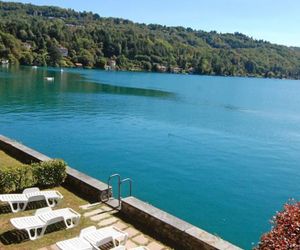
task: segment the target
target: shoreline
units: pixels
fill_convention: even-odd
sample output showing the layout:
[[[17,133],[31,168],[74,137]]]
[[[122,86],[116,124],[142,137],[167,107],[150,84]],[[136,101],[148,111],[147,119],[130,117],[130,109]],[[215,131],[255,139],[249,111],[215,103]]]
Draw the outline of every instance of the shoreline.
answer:
[[[124,69],[124,70],[120,69],[114,70],[107,70],[95,67],[86,67],[66,66],[61,67],[59,66],[46,66],[26,65],[18,64],[20,65],[12,64],[8,65],[10,66],[6,66],[2,65],[2,67],[20,67],[18,66],[24,67],[38,69],[38,68],[55,69],[77,69],[92,70],[96,70],[108,72],[118,72],[139,73],[150,73],[161,74],[178,75],[183,76],[181,75],[198,76],[215,77],[219,77],[246,78],[260,79],[271,80],[287,80],[300,81],[300,77],[298,78],[288,78],[270,77],[266,77],[258,75],[227,75],[207,74],[187,73],[176,73],[168,72],[148,71],[141,70],[137,71],[129,70]]]

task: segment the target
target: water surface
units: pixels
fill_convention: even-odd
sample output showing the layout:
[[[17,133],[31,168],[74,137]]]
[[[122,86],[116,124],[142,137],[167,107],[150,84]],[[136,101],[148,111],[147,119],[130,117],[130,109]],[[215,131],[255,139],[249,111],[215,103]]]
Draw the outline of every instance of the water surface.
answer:
[[[0,133],[22,142],[50,156],[64,158],[72,167],[105,181],[111,173],[119,172],[123,177],[131,177],[134,181],[134,195],[227,240],[244,248],[249,249],[257,243],[261,234],[270,229],[269,219],[291,197],[299,199],[300,179],[300,85],[300,81],[221,77],[99,71],[95,70],[66,69],[62,72],[56,69],[22,67],[18,68],[2,68],[0,70]],[[43,81],[45,76],[55,76],[54,82]]]

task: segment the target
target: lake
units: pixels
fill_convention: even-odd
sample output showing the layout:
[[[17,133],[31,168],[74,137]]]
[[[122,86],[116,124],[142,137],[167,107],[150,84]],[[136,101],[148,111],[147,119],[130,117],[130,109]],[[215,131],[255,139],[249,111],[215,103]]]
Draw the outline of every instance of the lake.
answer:
[[[120,173],[123,178],[128,177],[133,179],[133,194],[138,197],[187,221],[244,248],[249,249],[258,242],[261,234],[270,229],[270,220],[289,198],[300,199],[300,81],[267,79],[243,78],[148,73],[110,72],[97,70],[65,69],[61,73],[59,69],[26,67],[12,68],[0,67],[0,134],[13,138],[49,156],[64,159],[73,167],[105,182],[112,173]],[[55,78],[54,82],[44,81],[45,76]],[[126,189],[122,195],[126,197]]]

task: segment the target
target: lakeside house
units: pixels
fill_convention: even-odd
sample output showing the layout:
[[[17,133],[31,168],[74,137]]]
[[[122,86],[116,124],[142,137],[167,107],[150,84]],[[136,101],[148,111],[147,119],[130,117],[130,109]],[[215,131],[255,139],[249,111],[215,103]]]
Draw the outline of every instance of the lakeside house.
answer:
[[[83,64],[81,63],[75,63],[75,65],[78,69],[79,68],[83,67]]]
[[[183,69],[179,67],[171,67],[170,70],[171,73],[181,73]]]
[[[190,67],[189,69],[188,67],[188,73],[191,74],[195,73],[195,71],[194,67]]]
[[[72,28],[84,28],[84,26],[83,25],[73,24],[67,23],[66,26]]]
[[[24,45],[23,46],[26,50],[30,50],[32,47],[32,45],[30,43],[26,42],[22,44]]]
[[[58,47],[58,49],[59,51],[63,57],[67,57],[68,55],[68,49],[62,46]]]
[[[167,67],[166,66],[157,64],[156,67],[157,71],[160,72],[166,72],[167,71]]]
[[[112,59],[111,58],[105,66],[104,65],[105,70],[116,70],[116,60]]]

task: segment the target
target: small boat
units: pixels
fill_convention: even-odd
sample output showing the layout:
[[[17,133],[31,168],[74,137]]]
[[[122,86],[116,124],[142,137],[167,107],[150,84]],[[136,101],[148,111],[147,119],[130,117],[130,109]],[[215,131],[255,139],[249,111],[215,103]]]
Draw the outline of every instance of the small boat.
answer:
[[[33,69],[37,69],[37,66],[33,65],[35,66],[32,66]]]
[[[54,81],[54,77],[45,77],[44,79],[47,81]]]

